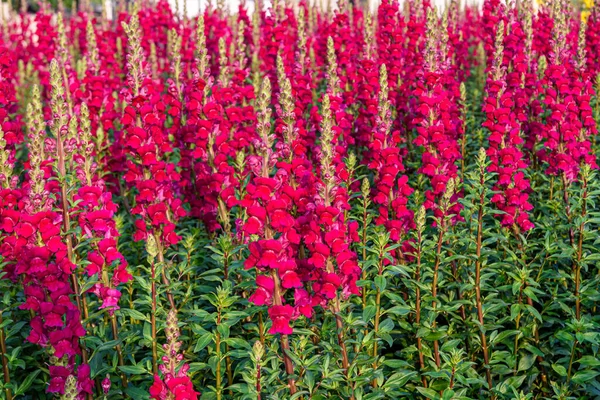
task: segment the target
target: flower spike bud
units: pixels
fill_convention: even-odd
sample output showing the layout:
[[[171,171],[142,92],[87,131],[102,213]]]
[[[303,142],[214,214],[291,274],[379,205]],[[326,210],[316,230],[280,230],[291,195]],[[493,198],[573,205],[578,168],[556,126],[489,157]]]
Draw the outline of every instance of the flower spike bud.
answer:
[[[172,66],[176,81],[179,82],[181,71],[181,59],[182,37],[178,33],[176,29],[172,28],[168,33],[168,38],[170,54],[170,59],[173,66]],[[179,86],[179,83],[176,85]]]
[[[526,37],[525,44],[525,50],[527,57],[527,61],[531,61],[531,56],[533,40],[533,0],[524,0],[522,4],[523,4],[523,10],[524,14],[523,19],[523,29]]]
[[[552,48],[553,52],[551,55],[551,60],[554,65],[559,65],[564,61],[565,53],[567,50],[567,44],[566,39],[568,31],[566,16],[566,11],[564,3],[562,0],[557,0],[552,2],[552,9],[554,22],[554,26],[552,32]]]
[[[321,174],[328,193],[334,182],[335,174],[334,168],[332,164],[334,154],[333,153],[333,120],[329,95],[325,94],[322,104],[321,140]],[[327,198],[327,195],[323,197]]]
[[[284,140],[288,145],[292,145],[292,142],[296,139],[295,130],[295,105],[293,96],[291,83],[289,79],[287,78],[281,54],[278,54],[276,63],[277,65],[277,69],[278,83],[280,87],[279,100],[281,111],[281,118],[286,125],[283,132]]]
[[[148,261],[151,265],[153,263],[158,254],[158,249],[156,240],[154,236],[152,235],[148,235],[145,242],[146,251],[148,254]]]
[[[69,117],[67,109],[67,105],[64,98],[65,92],[60,68],[57,59],[52,59],[50,67],[50,71],[51,97],[50,101],[53,115],[54,115],[54,119],[52,128],[55,139],[64,138],[68,135],[61,134],[68,129]]]
[[[127,54],[128,74],[128,83],[133,90],[133,95],[138,96],[140,92],[145,73],[144,68],[144,56],[141,44],[141,31],[137,9],[132,15],[129,24],[122,22],[122,26],[127,36],[129,49]]]
[[[74,375],[69,375],[66,379],[64,390],[64,394],[59,398],[62,400],[76,400],[78,397],[79,392],[77,388],[77,380]]]
[[[219,63],[220,67],[219,74],[219,81],[222,85],[226,86],[228,82],[227,80],[229,75],[228,66],[228,60],[226,43],[224,37],[220,37],[218,42],[219,58]]]
[[[11,181],[13,173],[14,160],[11,159],[11,155],[10,151],[6,149],[7,142],[4,137],[4,132],[0,123],[0,187],[6,189],[10,187]]]
[[[28,123],[28,138],[30,158],[30,163],[32,171],[41,167],[41,162],[46,159],[45,152],[46,124],[45,126],[40,90],[38,85],[34,85],[32,89],[32,95],[31,102],[27,105]]]
[[[63,15],[62,13],[58,13],[57,16],[58,49],[60,54],[61,60],[64,65],[67,61],[68,47],[68,41],[64,24]]]
[[[353,172],[355,170],[357,163],[357,158],[354,152],[352,151],[350,151],[346,160],[346,167],[350,174],[351,175],[353,174],[349,172]]]
[[[423,233],[425,229],[426,221],[426,211],[425,206],[421,205],[418,210],[415,216],[415,224],[418,232]]]
[[[88,64],[95,76],[98,73],[100,68],[99,53],[96,36],[92,22],[88,20],[86,28],[86,33]]]
[[[436,12],[434,8],[427,8],[426,35],[426,44],[424,58],[425,65],[426,69],[430,71],[434,71],[437,67],[437,36],[438,32],[437,25],[437,19]]]
[[[259,341],[261,340],[257,340],[254,344],[252,348],[252,358],[255,363],[260,363],[260,362],[264,356],[265,352],[264,345]]]
[[[448,21],[449,17],[448,14],[449,10],[447,7],[442,14],[442,19],[441,23],[439,27],[439,35],[440,47],[439,52],[440,58],[440,62],[445,62],[448,56],[448,43],[449,39],[448,28]]]
[[[379,103],[379,107],[378,114],[381,121],[385,121],[389,118],[390,108],[389,96],[388,77],[386,65],[382,63],[379,73],[379,81],[380,89],[378,97]]]
[[[538,63],[538,75],[539,79],[542,79],[545,74],[547,67],[548,66],[546,57],[543,55],[542,54],[539,58]]]
[[[237,151],[236,154],[235,165],[234,163],[235,168],[238,173],[242,173],[244,170],[246,163],[246,155],[244,151]]]
[[[305,68],[305,62],[307,54],[307,41],[306,22],[306,18],[305,11],[304,7],[300,7],[298,15],[298,60],[299,64],[302,69],[302,74],[306,73]]]
[[[484,168],[486,163],[487,156],[485,148],[481,147],[478,152],[477,160],[477,164],[480,168]]]
[[[577,56],[576,65],[579,70],[583,70],[585,68],[586,64],[586,23],[582,21],[580,24],[579,29],[578,37]]]
[[[448,180],[447,184],[446,189],[442,197],[442,202],[441,207],[443,212],[446,213],[448,210],[450,206],[450,202],[452,197],[455,193],[455,180],[452,178]]]
[[[207,80],[207,75],[209,71],[208,66],[209,59],[208,58],[208,51],[206,45],[205,27],[204,18],[203,14],[200,14],[197,21],[196,38],[196,57],[197,67],[199,74],[202,79]]]
[[[235,53],[237,57],[237,64],[238,62],[237,68],[243,71],[246,67],[246,63],[247,59],[246,54],[246,46],[244,34],[245,30],[245,22],[241,19],[238,23],[237,38],[235,49]]]
[[[369,178],[363,178],[361,186],[361,194],[364,200],[367,201],[368,201],[370,194],[370,183],[368,179]]]
[[[80,118],[79,118],[81,130],[81,137],[80,148],[83,150],[81,155],[83,156],[84,162],[83,170],[86,178],[87,185],[92,185],[92,172],[93,154],[94,146],[93,137],[91,131],[91,121],[89,115],[89,110],[86,103],[82,103],[80,111]]]
[[[365,44],[366,58],[369,59],[374,58],[376,50],[375,47],[376,42],[375,39],[375,20],[370,12],[367,12],[364,25],[365,27]]]
[[[156,45],[154,41],[150,41],[150,47],[149,62],[151,70],[152,77],[155,79],[158,77],[158,73],[159,65],[157,51]]]
[[[265,147],[265,151],[272,148],[274,138],[271,136],[271,115],[272,111],[270,107],[271,95],[271,84],[269,79],[266,76],[261,85],[260,92],[257,102],[257,107],[258,112],[257,117],[257,131],[262,140],[263,144]],[[262,167],[266,168],[266,164]]]
[[[280,50],[277,54],[276,61],[276,66],[277,80],[279,85],[281,85],[286,78],[285,66],[284,65],[283,61]]]
[[[496,32],[495,46],[495,50],[493,63],[492,68],[494,80],[498,81],[502,80],[504,75],[505,69],[503,65],[504,51],[503,43],[504,37],[504,21],[501,20],[498,24]]]
[[[332,95],[336,96],[339,95],[340,89],[340,83],[337,72],[338,67],[334,44],[332,37],[328,37],[327,44],[327,62],[328,66],[327,68],[328,86]]]

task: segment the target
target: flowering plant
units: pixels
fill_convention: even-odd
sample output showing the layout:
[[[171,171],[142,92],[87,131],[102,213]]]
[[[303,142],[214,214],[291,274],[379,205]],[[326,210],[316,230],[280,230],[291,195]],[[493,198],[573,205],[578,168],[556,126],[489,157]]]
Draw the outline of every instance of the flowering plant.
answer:
[[[0,399],[153,399],[157,400],[236,399],[491,399],[590,398],[600,393],[598,351],[600,345],[598,212],[597,137],[600,120],[600,10],[555,0],[535,8],[532,0],[515,3],[485,0],[480,8],[454,1],[439,10],[428,0],[382,0],[375,13],[352,1],[323,5],[304,1],[245,4],[229,11],[224,1],[209,2],[196,17],[167,1],[137,2],[94,13],[86,0],[14,10],[1,9],[0,59]]]

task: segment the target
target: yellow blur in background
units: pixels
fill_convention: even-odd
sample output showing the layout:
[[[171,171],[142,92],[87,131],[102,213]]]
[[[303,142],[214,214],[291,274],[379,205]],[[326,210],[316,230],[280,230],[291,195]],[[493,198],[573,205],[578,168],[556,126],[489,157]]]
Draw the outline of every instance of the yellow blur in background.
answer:
[[[582,21],[586,22],[589,15],[594,4],[594,0],[582,0],[582,10],[581,15]]]
[[[594,5],[594,0],[576,0],[575,3],[578,3],[580,7],[581,13],[581,17],[582,21],[587,22],[587,20]],[[536,2],[538,6],[542,6],[547,3],[547,0],[536,0]]]

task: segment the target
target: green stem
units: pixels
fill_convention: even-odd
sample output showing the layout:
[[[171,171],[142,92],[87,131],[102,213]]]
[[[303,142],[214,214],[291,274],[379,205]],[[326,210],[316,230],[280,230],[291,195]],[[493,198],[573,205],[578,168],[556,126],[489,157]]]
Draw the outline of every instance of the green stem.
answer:
[[[157,308],[156,293],[156,271],[154,261],[151,266],[151,295],[152,299],[151,320],[152,349],[152,353],[153,373],[156,374],[158,373],[158,363],[157,340],[156,315]]]
[[[583,183],[582,206],[582,215],[583,219],[579,227],[578,241],[577,252],[577,256],[576,263],[574,267],[575,281],[576,314],[576,319],[580,321],[581,313],[581,296],[580,292],[581,278],[581,262],[583,254],[583,241],[585,226],[585,220],[587,212],[587,179],[584,174]]]
[[[441,253],[443,241],[445,230],[444,225],[444,221],[442,221],[442,225],[440,228],[439,236],[437,244],[435,260],[433,275],[432,286],[432,295],[433,299],[432,303],[432,307],[434,314],[436,313],[437,301],[437,290],[439,275],[439,268],[441,261]],[[441,361],[439,349],[439,342],[436,338],[434,341],[434,356],[435,362],[437,367],[440,368],[441,365]],[[434,315],[434,318],[432,326],[434,330],[437,325],[436,320],[438,315]]]
[[[10,377],[8,364],[8,360],[6,356],[7,352],[5,332],[4,333],[4,328],[0,328],[0,357],[2,360],[2,365],[5,387],[10,383]],[[13,398],[11,390],[9,387],[5,388],[6,400],[12,400]],[[3,310],[0,310],[0,324],[1,326],[3,321],[2,316]]]
[[[222,386],[221,367],[221,350],[220,352],[221,340],[220,335],[217,330],[215,335],[216,355],[217,362],[216,365],[216,383],[215,387],[216,393],[216,400],[222,400],[222,391],[221,384]]]
[[[116,316],[114,313],[111,317],[111,324],[113,336],[114,341],[119,339],[117,323]],[[124,366],[124,361],[121,344],[117,344],[114,349],[117,351],[118,359],[119,366]],[[126,376],[123,372],[121,375],[123,387],[127,387],[127,380]]]
[[[376,337],[378,333],[381,315],[381,292],[378,286],[376,293],[376,310],[374,324],[374,331]],[[384,255],[380,254],[379,259],[378,272],[378,276],[382,276],[383,272],[383,256]],[[373,346],[373,352],[372,356],[377,359],[378,351],[378,343],[376,339]],[[373,366],[376,370],[377,366],[377,362],[376,360]]]
[[[488,389],[491,390],[493,386],[490,368],[489,367],[489,356],[487,344],[487,340],[484,325],[483,307],[481,297],[481,269],[482,265],[481,260],[482,238],[483,230],[483,214],[485,194],[483,189],[480,195],[480,201],[478,213],[477,245],[476,252],[476,272],[475,283],[476,299],[477,315],[480,326],[480,335],[486,372],[486,377],[488,385]]]
[[[572,347],[569,364],[567,376],[567,385],[570,382],[572,373],[572,368],[574,361],[576,347],[578,342],[575,340]]]
[[[417,331],[420,327],[421,317],[421,290],[419,285],[420,281],[421,264],[422,252],[422,231],[418,229],[417,236],[417,242],[419,245],[417,249],[416,260],[417,263],[415,272],[416,290],[415,309],[416,314],[415,323]],[[425,368],[424,355],[422,345],[422,338],[417,336],[417,346],[419,357],[419,368],[422,374]],[[422,380],[424,387],[427,387],[427,380],[423,375]]]

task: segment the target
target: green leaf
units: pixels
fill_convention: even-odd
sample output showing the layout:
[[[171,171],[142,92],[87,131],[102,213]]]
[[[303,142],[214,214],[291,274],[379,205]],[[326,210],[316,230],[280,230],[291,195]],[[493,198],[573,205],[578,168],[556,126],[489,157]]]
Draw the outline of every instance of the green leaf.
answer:
[[[519,360],[518,369],[520,371],[526,371],[530,369],[534,363],[535,361],[535,356],[530,354],[525,356],[524,356]]]
[[[440,397],[436,391],[432,389],[428,388],[420,387],[415,388],[424,396],[429,399],[440,399]]]
[[[213,338],[213,334],[211,333],[206,333],[199,338],[194,348],[194,353],[196,353],[200,351],[206,347],[212,340]]]
[[[31,386],[34,380],[41,371],[41,370],[38,369],[27,375],[28,376],[24,379],[22,384],[17,387],[19,388],[15,391],[15,395],[17,396],[25,394],[27,391]]]
[[[561,365],[557,364],[553,364],[552,367],[553,370],[561,376],[566,377],[567,375],[567,371],[565,367]]]
[[[387,281],[385,277],[380,275],[379,275],[374,278],[374,280],[375,286],[382,292],[384,291],[387,285]]]
[[[130,386],[125,389],[126,394],[132,399],[141,400],[146,400],[150,398],[148,391],[143,389],[131,386]]]
[[[580,371],[574,374],[572,378],[573,383],[581,384],[590,383],[596,376],[600,375],[600,371],[586,370],[582,371]]]
[[[414,371],[403,371],[395,373],[385,380],[384,388],[389,388],[394,387],[401,388],[413,377],[418,374]],[[404,367],[407,363],[402,362]]]
[[[387,313],[399,316],[403,316],[408,314],[412,311],[410,307],[401,305],[397,305],[385,311],[385,313]]]
[[[377,309],[375,305],[369,305],[365,307],[363,311],[363,321],[368,322],[375,316],[376,312]]]
[[[144,367],[137,365],[139,366],[119,366],[119,369],[123,372],[130,375],[144,375],[149,373]]]
[[[592,367],[600,366],[600,360],[597,358],[593,356],[583,356],[577,361],[580,365],[587,366],[594,366]]]
[[[120,312],[123,316],[133,318],[134,320],[150,322],[149,318],[145,315],[142,313],[138,311],[133,309],[122,308],[116,312]]]

